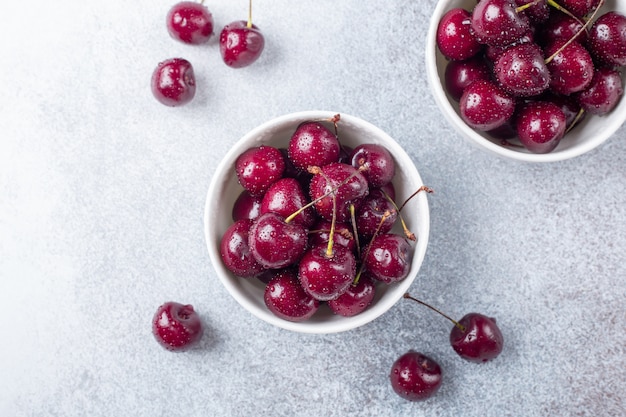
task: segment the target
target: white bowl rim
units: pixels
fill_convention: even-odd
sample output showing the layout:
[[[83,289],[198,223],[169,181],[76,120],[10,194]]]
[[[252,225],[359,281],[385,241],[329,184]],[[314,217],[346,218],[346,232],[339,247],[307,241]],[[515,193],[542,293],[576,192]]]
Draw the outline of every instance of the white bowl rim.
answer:
[[[420,210],[421,217],[417,219],[419,234],[418,242],[414,246],[413,258],[410,275],[402,281],[394,284],[393,296],[382,299],[359,315],[330,322],[292,322],[277,317],[266,308],[260,309],[250,303],[246,298],[227,277],[233,275],[225,267],[219,255],[219,248],[216,240],[211,238],[215,233],[214,226],[210,220],[210,211],[218,204],[213,197],[221,185],[217,173],[223,172],[231,166],[238,155],[250,146],[247,142],[269,128],[299,121],[327,119],[339,113],[342,120],[348,123],[355,123],[368,128],[378,136],[384,138],[393,149],[389,149],[395,156],[399,154],[411,161],[410,166],[402,168],[411,170],[411,175],[415,177],[416,182],[423,183],[415,165],[400,145],[384,131],[367,121],[345,113],[319,110],[311,110],[286,114],[272,119],[258,126],[247,133],[231,147],[216,168],[207,192],[204,214],[204,231],[207,248],[212,265],[218,277],[226,289],[241,306],[258,318],[268,323],[284,329],[302,333],[319,334],[329,334],[352,330],[371,322],[386,312],[400,299],[414,281],[424,260],[430,232],[430,217],[428,201],[424,193],[419,193],[414,199]]]

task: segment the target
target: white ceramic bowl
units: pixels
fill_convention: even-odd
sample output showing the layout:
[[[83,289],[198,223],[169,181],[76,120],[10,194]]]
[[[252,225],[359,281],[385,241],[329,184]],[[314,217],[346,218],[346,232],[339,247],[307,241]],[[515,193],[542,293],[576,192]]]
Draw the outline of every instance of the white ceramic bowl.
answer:
[[[224,266],[220,254],[220,241],[227,228],[232,224],[231,209],[235,200],[242,190],[236,179],[234,164],[238,155],[249,148],[263,144],[285,148],[292,134],[300,123],[309,120],[328,119],[339,112],[342,117],[338,125],[339,138],[344,145],[354,147],[361,143],[377,143],[385,146],[395,158],[396,174],[393,182],[396,189],[396,200],[402,202],[423,184],[415,165],[400,145],[382,130],[363,120],[340,112],[321,111],[307,111],[282,116],[269,121],[252,130],[233,145],[214,172],[207,195],[204,217],[204,226],[207,246],[211,261],[218,277],[228,291],[240,305],[257,317],[271,324],[289,330],[307,333],[334,333],[350,330],[372,321],[387,311],[401,298],[415,279],[425,256],[429,235],[429,209],[426,193],[421,192],[409,202],[402,212],[409,228],[418,238],[416,243],[411,243],[414,249],[409,276],[402,281],[391,285],[379,284],[376,296],[370,307],[361,314],[348,318],[333,314],[327,306],[323,305],[310,320],[302,322],[291,322],[277,317],[267,309],[263,299],[264,285],[256,278],[246,279],[235,276]]]
[[[554,151],[547,154],[533,154],[523,148],[500,146],[500,140],[492,138],[484,132],[479,132],[467,126],[460,116],[458,103],[451,99],[445,90],[444,81],[444,76],[447,60],[439,51],[436,45],[436,32],[441,17],[452,8],[460,7],[471,11],[477,0],[439,0],[436,6],[430,22],[426,44],[426,68],[430,86],[436,102],[445,117],[459,133],[464,138],[474,145],[499,156],[516,160],[531,162],[550,162],[564,160],[581,155],[599,146],[615,133],[626,120],[626,98],[622,97],[616,108],[609,114],[601,117],[589,115],[576,127],[566,135]],[[612,9],[626,15],[626,1],[620,0],[606,0],[605,4],[596,17]],[[621,77],[625,80],[624,74],[624,70]]]

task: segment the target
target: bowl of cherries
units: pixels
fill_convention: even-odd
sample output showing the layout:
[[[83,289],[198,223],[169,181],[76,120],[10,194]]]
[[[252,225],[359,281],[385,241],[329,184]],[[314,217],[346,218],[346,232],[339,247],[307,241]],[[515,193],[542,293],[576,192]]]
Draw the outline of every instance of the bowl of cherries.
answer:
[[[399,300],[415,280],[426,253],[430,223],[427,196],[432,190],[425,186],[412,160],[399,144],[382,130],[358,117],[326,111],[305,111],[277,117],[253,129],[234,144],[217,167],[208,190],[204,215],[204,229],[209,256],[219,279],[236,301],[255,316],[266,322],[284,329],[306,333],[336,333],[359,327],[381,316]]]
[[[626,100],[622,100],[624,80],[623,68],[626,64],[626,2],[613,0],[439,0],[429,26],[426,55],[426,66],[430,85],[436,102],[447,119],[462,136],[480,148],[510,159],[532,162],[560,161],[581,155],[599,146],[617,131],[626,119]]]

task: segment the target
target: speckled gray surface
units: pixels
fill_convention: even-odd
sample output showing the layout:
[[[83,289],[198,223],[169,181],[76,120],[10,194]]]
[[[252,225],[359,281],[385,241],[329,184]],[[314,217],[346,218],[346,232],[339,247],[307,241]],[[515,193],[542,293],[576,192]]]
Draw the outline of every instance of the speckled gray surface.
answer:
[[[444,122],[429,92],[424,69],[423,43],[435,1],[256,1],[254,15],[268,42],[261,60],[251,67],[235,71],[222,64],[215,39],[208,45],[193,48],[170,40],[163,19],[172,1],[94,2],[32,0],[0,4],[0,283],[0,416],[482,416],[563,416],[616,417],[626,415],[626,127],[590,154],[565,162],[535,165],[499,160],[468,145]],[[297,334],[271,327],[243,310],[221,286],[207,257],[202,221],[205,196],[214,168],[235,140],[264,121],[286,113],[314,108],[356,115],[381,127],[407,149],[426,183],[437,191],[431,198],[431,238],[424,265],[411,291],[456,316],[475,310],[497,317],[507,341],[502,355],[492,363],[477,365],[459,360],[447,343],[449,323],[411,302],[400,302],[385,315],[358,330],[327,336]],[[194,304],[209,328],[199,349],[175,355],[160,348],[150,334],[150,320],[159,303],[171,299]],[[390,388],[387,375],[393,360],[410,348],[435,356],[445,371],[440,393],[424,403],[402,401]],[[151,71],[160,59],[183,55],[195,65],[199,91],[190,106],[174,109],[157,104],[148,88]],[[218,26],[247,16],[247,1],[207,1]]]

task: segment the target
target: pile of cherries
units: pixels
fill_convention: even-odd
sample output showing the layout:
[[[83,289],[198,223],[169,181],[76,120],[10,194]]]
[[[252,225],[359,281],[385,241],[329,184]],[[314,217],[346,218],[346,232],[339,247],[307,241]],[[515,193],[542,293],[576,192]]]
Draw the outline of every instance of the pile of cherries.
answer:
[[[284,149],[263,144],[246,150],[235,161],[235,172],[242,189],[232,208],[232,223],[222,237],[220,247],[222,262],[236,276],[248,279],[260,279],[265,285],[264,300],[268,309],[278,317],[295,322],[307,320],[325,303],[334,313],[347,317],[356,315],[368,308],[375,296],[377,283],[389,284],[403,280],[409,273],[412,257],[411,241],[417,238],[404,226],[404,235],[391,232],[396,220],[401,217],[400,209],[394,201],[395,193],[392,181],[395,174],[395,162],[389,151],[381,145],[367,143],[351,148],[341,145],[337,132],[340,115],[326,121],[307,121],[298,125]],[[431,191],[423,187],[418,191]]]
[[[438,49],[448,59],[444,82],[449,96],[459,102],[460,116],[473,129],[487,132],[507,145],[513,145],[507,140],[517,138],[528,151],[535,153],[547,153],[554,150],[566,133],[588,114],[602,116],[612,111],[623,94],[623,88],[620,67],[626,65],[626,17],[614,11],[597,16],[605,0],[561,0],[559,4],[553,0],[479,0],[471,10],[456,8],[449,10],[440,20],[436,37]]]
[[[248,19],[234,21],[224,26],[219,34],[219,48],[223,62],[231,68],[240,68],[248,66],[257,60],[263,51],[265,43],[263,35],[258,27],[252,23],[251,10],[252,0],[249,1],[249,8]],[[151,81],[152,93],[158,101],[165,105],[173,107],[183,105],[191,101],[195,95],[196,89],[195,73],[192,64],[184,58],[170,58],[159,63],[153,73]],[[214,33],[214,24],[213,17],[209,10],[202,2],[188,1],[182,1],[171,7],[166,17],[167,30],[172,38],[183,43],[193,45],[206,44]]]

